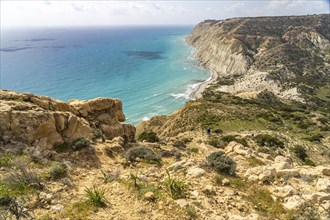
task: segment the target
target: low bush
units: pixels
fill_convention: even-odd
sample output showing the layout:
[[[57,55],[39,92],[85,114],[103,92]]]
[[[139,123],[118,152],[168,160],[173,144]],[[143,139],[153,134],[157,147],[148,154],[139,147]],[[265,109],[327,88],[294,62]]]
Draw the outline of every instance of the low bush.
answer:
[[[220,140],[216,138],[211,138],[208,142],[208,144],[216,148],[224,148],[226,144],[221,140]]]
[[[155,153],[152,149],[146,147],[140,146],[141,147],[136,147],[131,149],[127,152],[125,156],[128,161],[132,162],[136,162],[136,161],[138,158],[143,160],[149,163],[154,163],[159,164],[161,163],[161,159],[159,155]]]
[[[237,136],[233,135],[226,135],[228,136],[224,136],[220,139],[227,144],[232,141],[234,141],[241,144],[246,147],[248,146],[248,144],[245,138],[238,138]]]
[[[314,134],[306,138],[305,139],[311,142],[315,142],[320,143],[322,139],[323,138],[325,137],[321,134]]]
[[[195,208],[193,207],[195,206],[189,205],[186,207],[186,211],[189,217],[189,219],[196,219],[197,217],[197,213]]]
[[[174,149],[172,150],[162,150],[161,153],[161,157],[175,157],[177,160],[181,158],[182,154],[180,151]]]
[[[180,140],[176,140],[175,143],[174,141],[172,145],[175,147],[180,148],[185,148],[186,147],[186,143],[185,142]]]
[[[229,157],[224,154],[224,152],[220,151],[216,152],[214,152],[207,157],[206,156],[207,165],[217,172],[217,173],[222,174],[234,175],[236,170],[236,162]]]
[[[80,138],[79,138],[74,141],[73,140],[72,146],[71,146],[74,151],[78,151],[83,149],[86,148],[90,147],[90,143],[91,144],[89,140],[83,137],[82,137]]]
[[[300,160],[305,161],[308,156],[306,153],[306,151],[302,146],[298,145],[296,146],[292,149],[293,152]]]
[[[93,128],[93,138],[94,140],[100,138],[102,138],[102,131],[101,130],[97,128]]]
[[[145,141],[153,143],[157,142],[161,141],[160,140],[155,132],[149,132],[145,131],[141,133],[138,138],[139,141]]]
[[[67,165],[63,163],[56,162],[52,164],[49,172],[50,175],[53,180],[59,179],[65,177],[67,174]]]
[[[284,148],[284,143],[280,140],[279,139],[268,134],[260,134],[256,136],[255,135],[254,139],[259,146],[263,147],[280,148]]]

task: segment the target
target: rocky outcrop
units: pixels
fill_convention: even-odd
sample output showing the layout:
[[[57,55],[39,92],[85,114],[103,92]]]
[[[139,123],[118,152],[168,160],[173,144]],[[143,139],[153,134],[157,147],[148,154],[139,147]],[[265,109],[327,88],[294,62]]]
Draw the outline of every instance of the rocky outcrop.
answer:
[[[23,94],[10,91],[0,90],[0,145],[7,148],[16,147],[37,146],[42,149],[50,149],[55,145],[66,143],[71,143],[75,140],[82,137],[89,139],[93,138],[93,131],[98,128],[108,140],[118,136],[123,136],[129,141],[134,141],[135,129],[134,125],[125,124],[121,124],[125,119],[122,109],[122,102],[118,99],[100,98],[84,101],[72,101],[67,103],[54,99],[48,97],[31,94]]]
[[[187,38],[187,42],[197,49],[196,56],[204,66],[218,73],[218,90],[224,92],[228,92],[236,95],[248,97],[252,93],[257,93],[266,89],[272,92],[282,98],[303,101],[299,88],[303,83],[310,82],[314,83],[322,78],[330,77],[329,64],[329,57],[330,35],[329,31],[323,31],[330,29],[329,23],[330,15],[325,13],[324,15],[277,17],[237,18],[222,20],[209,20],[199,23]]]

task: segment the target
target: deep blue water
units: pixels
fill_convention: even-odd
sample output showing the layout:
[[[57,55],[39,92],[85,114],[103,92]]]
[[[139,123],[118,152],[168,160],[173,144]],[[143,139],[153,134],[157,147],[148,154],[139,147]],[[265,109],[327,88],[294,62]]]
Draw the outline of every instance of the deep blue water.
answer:
[[[29,92],[53,97],[65,101],[72,99],[88,99],[98,97],[113,97],[120,98],[123,102],[124,112],[128,122],[135,123],[155,115],[168,114],[183,106],[191,93],[200,82],[204,81],[209,77],[210,73],[199,66],[194,57],[192,48],[185,43],[185,37],[191,31],[193,27],[104,27],[102,28],[72,28],[1,30],[1,78],[0,85],[1,89],[7,89],[22,92]]]

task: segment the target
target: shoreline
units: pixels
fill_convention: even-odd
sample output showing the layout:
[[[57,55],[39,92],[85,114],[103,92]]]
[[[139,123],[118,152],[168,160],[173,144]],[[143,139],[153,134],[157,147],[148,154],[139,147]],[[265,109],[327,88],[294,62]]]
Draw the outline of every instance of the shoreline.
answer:
[[[192,99],[195,100],[202,98],[203,96],[202,94],[204,90],[218,78],[218,73],[215,71],[214,70],[210,70],[211,72],[211,77],[205,81],[201,83],[198,87],[191,95]]]

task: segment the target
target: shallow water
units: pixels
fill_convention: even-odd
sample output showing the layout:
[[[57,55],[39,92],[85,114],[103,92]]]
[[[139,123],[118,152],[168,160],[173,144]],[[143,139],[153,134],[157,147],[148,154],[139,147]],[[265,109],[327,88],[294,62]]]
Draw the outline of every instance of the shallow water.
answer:
[[[200,67],[194,58],[193,49],[185,43],[185,36],[191,31],[192,27],[105,27],[103,28],[69,28],[5,30],[1,30],[1,89],[8,89],[23,92],[29,92],[53,97],[65,101],[72,99],[88,99],[98,97],[113,97],[120,98],[123,102],[124,112],[128,122],[136,124],[155,115],[168,114],[183,106],[193,91],[197,89],[199,83],[206,80],[211,75],[208,71]]]

